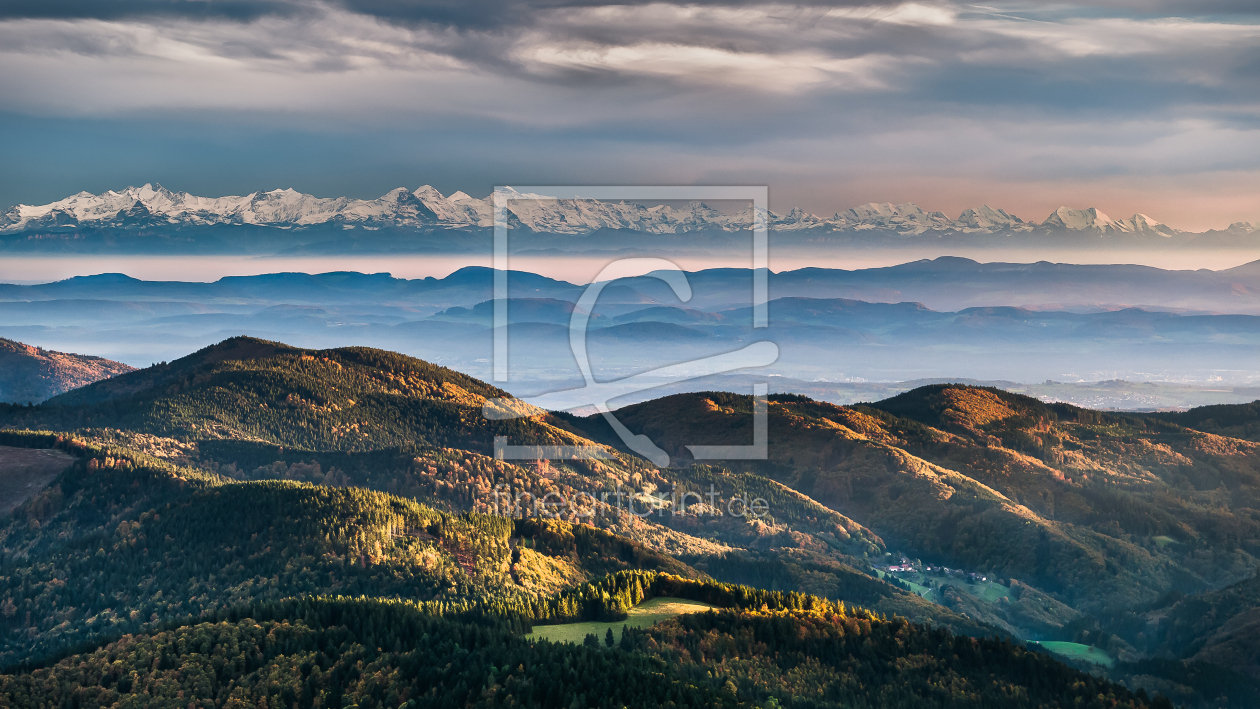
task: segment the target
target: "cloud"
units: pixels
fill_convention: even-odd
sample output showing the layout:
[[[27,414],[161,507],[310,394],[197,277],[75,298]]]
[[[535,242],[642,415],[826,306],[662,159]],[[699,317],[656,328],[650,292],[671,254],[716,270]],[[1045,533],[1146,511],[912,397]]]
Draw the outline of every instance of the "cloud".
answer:
[[[243,22],[254,20],[267,15],[292,15],[303,11],[303,3],[286,0],[111,0],[107,2],[96,0],[6,0],[0,7],[0,19],[30,19],[34,18],[70,20],[85,19],[117,20],[124,19],[181,18],[200,20],[221,19]]]
[[[563,182],[565,174],[615,182],[636,179],[767,181],[769,174],[803,194],[821,194],[827,181],[850,186],[866,175],[887,186],[900,174],[914,184],[960,176],[995,185],[1177,176],[1260,172],[1260,28],[1253,3],[1115,2],[1075,4],[908,2],[783,3],[746,1],[594,3],[577,0],[437,1],[128,0],[106,3],[55,1],[0,4],[0,93],[14,114],[112,121],[167,121],[201,131],[207,116],[233,126],[367,136],[355,144],[393,160],[400,140],[432,150],[437,142],[462,145],[471,160],[530,166]],[[418,147],[410,162],[419,170],[430,164]]]
[[[586,89],[594,83],[611,86],[652,80],[661,91],[728,87],[746,92],[831,94],[852,91],[908,92],[925,83],[1024,71],[1034,83],[1068,82],[1079,86],[1084,104],[1107,80],[1221,88],[1230,93],[1256,65],[1260,26],[1179,18],[1071,17],[1053,21],[1021,21],[987,6],[917,3],[821,6],[737,3],[598,5],[560,0],[533,2],[420,3],[350,0],[343,4],[276,2],[236,3],[193,1],[110,3],[112,15],[68,2],[52,3],[45,14],[12,12],[26,19],[0,20],[0,54],[24,57],[27,64],[65,64],[66,53],[108,59],[127,56],[153,63],[152,73],[130,68],[114,82],[140,84],[167,69],[156,64],[171,61],[196,74],[205,68],[244,80],[244,74],[288,73],[301,83],[303,75],[343,72],[428,72],[439,66],[464,69],[473,81],[478,72]]]

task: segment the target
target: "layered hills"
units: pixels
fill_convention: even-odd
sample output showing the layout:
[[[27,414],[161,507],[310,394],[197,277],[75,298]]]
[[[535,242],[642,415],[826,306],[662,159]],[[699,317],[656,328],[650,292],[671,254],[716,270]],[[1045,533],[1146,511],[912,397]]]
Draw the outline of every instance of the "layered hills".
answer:
[[[839,407],[789,395],[769,397],[769,460],[743,464],[871,527],[889,548],[917,557],[937,575],[913,570],[910,578],[938,589],[927,595],[940,603],[1019,634],[1069,639],[1101,633],[1110,651],[1131,661],[1148,654],[1202,659],[1229,657],[1231,669],[1253,673],[1254,648],[1246,639],[1247,586],[1260,558],[1260,533],[1254,514],[1260,488],[1260,450],[1250,441],[1219,436],[1221,415],[1212,407],[1175,415],[1127,416],[1047,403],[999,390],[955,385],[932,385],[871,405]],[[713,392],[679,395],[619,409],[618,416],[632,431],[643,432],[672,455],[687,460],[689,445],[747,445],[752,439],[752,397]],[[999,597],[959,593],[945,568],[1010,579]],[[597,416],[585,422],[595,439],[615,440]],[[1168,610],[1169,596],[1196,600],[1185,600]],[[1221,609],[1206,616],[1197,615],[1204,606]]]
[[[808,268],[767,273],[769,298],[853,299],[873,303],[920,303],[935,311],[991,306],[996,301],[1046,309],[1101,310],[1122,306],[1245,313],[1260,283],[1260,261],[1220,270],[1174,270],[1135,265],[1085,265],[1065,263],[984,263],[960,257],[938,257],[889,266],[856,269]],[[225,306],[271,307],[280,305],[330,307],[375,304],[383,307],[379,314],[403,314],[389,306],[400,306],[428,315],[456,306],[470,309],[494,297],[494,269],[470,265],[441,278],[400,279],[387,273],[332,272],[319,274],[287,273],[224,277],[213,282],[147,281],[112,272],[34,285],[0,284],[0,298],[15,310],[9,324],[33,324],[77,315],[76,324],[98,317],[117,319],[129,308],[132,320],[238,312]],[[661,281],[653,277],[626,278],[604,288],[600,304],[652,306],[681,306],[713,313],[747,305],[752,272],[745,268],[717,268],[684,272],[694,294],[685,304]],[[575,303],[586,287],[576,273],[575,283],[515,269],[508,272],[509,298],[550,299]],[[113,313],[104,307],[116,303]]]
[[[781,356],[769,372],[800,381],[906,381],[950,377],[981,381],[1066,382],[1175,380],[1200,385],[1221,383],[1244,388],[1260,376],[1251,354],[1260,338],[1260,282],[1246,267],[1219,271],[1170,271],[1132,266],[1074,266],[1058,264],[988,264],[945,258],[886,268],[856,270],[806,269],[769,275],[769,328],[753,328],[748,303],[749,270],[719,269],[687,273],[694,295],[684,304],[657,278],[626,279],[607,286],[589,315],[590,361],[610,378],[738,348],[757,338],[779,343]],[[70,352],[90,341],[96,353],[139,366],[176,358],[240,332],[320,350],[352,343],[403,352],[488,380],[493,353],[493,270],[468,267],[441,279],[397,279],[384,274],[278,274],[225,279],[212,283],[152,282],[108,274],[34,286],[0,286],[0,335]],[[513,393],[532,393],[580,379],[567,330],[584,286],[526,273],[510,272],[507,314]],[[1208,395],[1187,401],[1143,397],[1132,406],[1156,407],[1205,403],[1240,403],[1256,398],[1241,391],[1237,396]],[[1025,304],[1019,307],[987,307],[991,299]],[[654,343],[647,354],[627,345],[641,341]],[[1081,397],[1077,402],[1100,407],[1093,397]]]
[[[912,617],[958,623],[961,628],[975,627],[965,620],[856,572],[866,555],[883,549],[877,535],[848,519],[768,480],[699,469],[670,473],[582,437],[569,418],[541,412],[522,420],[488,421],[481,414],[486,398],[508,396],[503,392],[453,371],[396,354],[360,348],[310,351],[248,338],[236,338],[186,357],[75,391],[37,408],[9,407],[1,425],[40,430],[86,430],[95,441],[128,447],[236,479],[261,480],[278,478],[340,486],[361,486],[407,495],[449,510],[507,513],[510,504],[527,514],[548,491],[602,498],[590,510],[560,509],[554,516],[573,521],[584,521],[675,554],[698,555],[735,573],[756,565],[760,554],[787,547],[794,556],[777,559],[778,574],[802,574],[799,563],[813,564],[817,589],[856,593],[870,605]],[[644,516],[661,502],[650,493],[671,490],[718,491],[712,502],[723,504],[733,496],[748,493],[778,502],[780,522],[770,518],[752,526],[744,520],[702,514]],[[603,458],[521,466],[492,458],[495,436],[516,445],[571,446],[596,451]]]
[[[625,541],[569,525],[477,516],[453,517],[383,494],[288,483],[234,483],[112,449],[107,451],[71,441],[56,442],[86,459],[59,481],[60,499],[37,498],[0,535],[6,550],[3,657],[26,670],[0,677],[0,694],[14,706],[51,699],[103,706],[171,700],[257,706],[466,706],[487,694],[508,705],[605,704],[608,685],[628,684],[615,698],[618,706],[742,706],[771,699],[783,704],[803,692],[818,693],[816,707],[865,698],[870,687],[918,704],[947,705],[954,694],[1000,697],[1032,691],[1037,705],[1067,696],[1106,697],[1120,707],[1152,706],[1145,697],[1004,642],[966,639],[810,597],[686,580],[687,567],[642,549],[627,555]],[[613,650],[525,642],[518,631],[534,623],[609,617],[619,607],[658,595],[695,598],[728,610],[700,622],[622,633]],[[563,568],[615,571],[618,563],[640,569],[661,566],[676,574],[625,572],[554,595],[534,592],[518,578]],[[794,672],[788,687],[762,678],[817,661],[826,665],[810,673]],[[676,654],[701,635],[725,648]],[[853,663],[875,646],[881,659]],[[722,670],[737,654],[744,659],[737,671]],[[8,436],[6,442],[40,445],[40,440]],[[356,598],[309,595],[339,593]]]
[[[307,349],[251,338],[234,338],[188,356],[90,385],[33,406],[0,406],[0,445],[61,450],[76,463],[18,508],[0,531],[0,663],[33,671],[0,677],[0,691],[12,704],[51,695],[107,704],[183,690],[185,700],[315,706],[466,705],[470,702],[595,705],[596,680],[640,683],[653,672],[670,680],[619,699],[623,705],[734,706],[958,705],[1076,706],[1151,706],[1155,690],[1193,706],[1244,706],[1255,697],[1244,636],[1219,639],[1220,627],[1159,618],[1191,618],[1196,598],[1234,617],[1249,612],[1247,586],[1260,556],[1260,529],[1252,515],[1260,477],[1257,445],[1159,418],[1102,413],[977,387],[934,385],[870,405],[839,407],[789,395],[770,398],[769,460],[693,463],[687,445],[747,444],[752,438],[751,397],[713,393],[674,396],[618,410],[621,420],[671,453],[677,463],[659,469],[625,450],[603,419],[536,411],[511,422],[485,420],[482,405],[511,395],[458,372],[397,354],[365,348]],[[611,619],[653,595],[687,598],[715,605],[719,612],[621,633],[602,649],[530,644],[518,636],[529,624]],[[1116,665],[1091,677],[1016,643],[1029,639],[1093,645]],[[601,453],[580,460],[504,460],[495,455],[497,437],[515,445],[570,445]],[[543,667],[581,668],[582,678],[550,676]],[[746,514],[753,498],[765,504],[765,514]]]
[[[0,338],[0,402],[17,403],[37,403],[70,390],[117,375],[133,371],[135,367],[98,357],[51,351]]]
[[[1260,490],[1260,449],[1250,442],[1199,433],[1150,419],[1121,417],[1043,402],[997,390],[936,384],[870,406],[840,407],[791,396],[772,396],[769,407],[769,461],[754,468],[877,530],[890,548],[913,548],[926,563],[982,570],[1028,582],[1082,611],[1150,603],[1168,590],[1201,591],[1248,576],[1260,557],[1260,531],[1250,514]],[[748,444],[751,427],[751,397],[714,393],[675,396],[622,409],[617,414],[631,430],[644,432],[665,450],[686,460],[689,445]]]

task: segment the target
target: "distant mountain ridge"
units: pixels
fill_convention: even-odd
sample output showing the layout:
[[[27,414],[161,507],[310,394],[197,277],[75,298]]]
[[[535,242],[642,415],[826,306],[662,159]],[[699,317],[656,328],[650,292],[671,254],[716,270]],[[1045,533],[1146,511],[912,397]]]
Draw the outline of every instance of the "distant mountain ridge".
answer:
[[[1260,260],[1223,270],[1172,270],[1133,265],[1080,265],[1065,263],[984,263],[960,257],[938,257],[889,266],[852,269],[810,267],[769,273],[769,297],[839,298],[872,302],[919,302],[936,311],[1003,305],[1022,305],[1045,309],[1081,306],[1106,310],[1133,307],[1260,315]],[[468,265],[442,278],[404,279],[387,273],[333,272],[316,274],[282,273],[224,277],[211,283],[143,280],[112,272],[34,285],[0,284],[0,302],[6,303],[0,323],[29,325],[68,322],[45,310],[54,300],[99,319],[91,301],[144,301],[149,312],[131,308],[136,317],[179,315],[168,304],[186,302],[206,304],[195,312],[223,312],[211,303],[248,303],[252,305],[308,305],[405,303],[412,306],[433,306],[428,315],[456,306],[471,308],[494,297],[494,269]],[[719,311],[748,303],[749,269],[713,268],[686,272],[695,294],[686,307]],[[521,270],[509,271],[509,297],[577,302],[587,286]],[[600,303],[679,305],[669,286],[652,276],[617,280],[603,291]]]
[[[460,191],[446,197],[428,184],[415,190],[399,187],[376,199],[322,198],[288,189],[213,198],[171,191],[156,183],[98,194],[84,192],[44,205],[16,205],[0,214],[0,233],[7,234],[44,230],[61,231],[82,228],[125,230],[243,225],[296,229],[324,226],[367,229],[482,230],[493,227],[493,194],[480,200]],[[1166,238],[1186,233],[1139,213],[1125,219],[1115,219],[1095,208],[1079,209],[1060,207],[1041,222],[1029,221],[987,205],[964,211],[954,220],[941,211],[926,211],[914,204],[867,203],[824,217],[795,208],[785,214],[767,212],[768,227],[775,232],[861,233],[865,232],[903,235],[1068,233],[1103,236],[1127,235]],[[509,226],[542,234],[583,235],[605,230],[625,230],[656,234],[699,232],[735,232],[750,229],[754,215],[751,207],[727,214],[698,201],[682,207],[588,200],[511,200],[507,206]],[[1240,222],[1213,234],[1246,235],[1257,231],[1251,223]]]
[[[769,274],[769,328],[750,330],[748,269],[712,269],[687,273],[694,296],[683,304],[659,278],[626,278],[606,287],[592,311],[590,354],[599,367],[662,365],[710,355],[753,338],[773,340],[783,348],[773,373],[797,379],[897,381],[950,377],[1028,382],[1167,378],[1208,384],[1216,375],[1239,387],[1259,380],[1254,348],[1260,341],[1260,273],[1252,266],[1220,271],[1172,271],[1136,266],[981,263],[956,257],[852,271],[812,268]],[[397,279],[383,273],[278,274],[225,278],[213,283],[144,281],[108,274],[32,286],[0,285],[0,336],[65,351],[88,351],[138,366],[171,359],[236,334],[298,343],[306,348],[336,348],[349,341],[424,358],[484,379],[491,375],[494,270],[470,266],[443,278]],[[568,325],[586,286],[514,270],[508,275],[513,381],[533,395],[542,384],[577,378]],[[1229,398],[1197,400],[1203,403],[1243,403]],[[1164,405],[1143,398],[1140,408]]]

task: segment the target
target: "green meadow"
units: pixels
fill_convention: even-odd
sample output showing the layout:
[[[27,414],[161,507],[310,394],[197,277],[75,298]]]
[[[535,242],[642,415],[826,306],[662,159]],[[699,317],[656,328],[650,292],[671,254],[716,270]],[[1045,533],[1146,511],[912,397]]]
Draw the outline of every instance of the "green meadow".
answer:
[[[530,639],[545,639],[558,642],[582,643],[588,634],[595,634],[602,644],[608,629],[613,629],[614,637],[619,640],[622,626],[637,628],[646,627],[681,614],[701,612],[712,609],[711,605],[698,601],[670,598],[652,598],[629,610],[627,618],[623,621],[609,622],[586,622],[552,625],[537,626],[526,637]]]
[[[1114,665],[1114,660],[1104,651],[1095,647],[1078,643],[1061,641],[1045,641],[1038,644],[1053,653],[1076,660],[1080,660],[1108,667]]]

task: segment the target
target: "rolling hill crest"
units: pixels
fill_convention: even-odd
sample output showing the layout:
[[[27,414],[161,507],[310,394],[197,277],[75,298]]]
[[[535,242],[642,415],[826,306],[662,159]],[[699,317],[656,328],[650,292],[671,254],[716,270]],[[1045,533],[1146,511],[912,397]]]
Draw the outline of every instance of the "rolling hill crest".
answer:
[[[449,369],[393,353],[363,348],[309,351],[251,338],[233,338],[178,360],[154,366],[62,395],[29,414],[10,410],[10,424],[35,429],[66,430],[101,426],[176,438],[256,440],[314,450],[370,450],[394,446],[458,444],[459,448],[490,452],[495,433],[538,445],[573,445],[578,437],[554,425],[546,414],[516,422],[491,422],[481,417],[481,408],[488,397],[510,397],[507,393]]]

